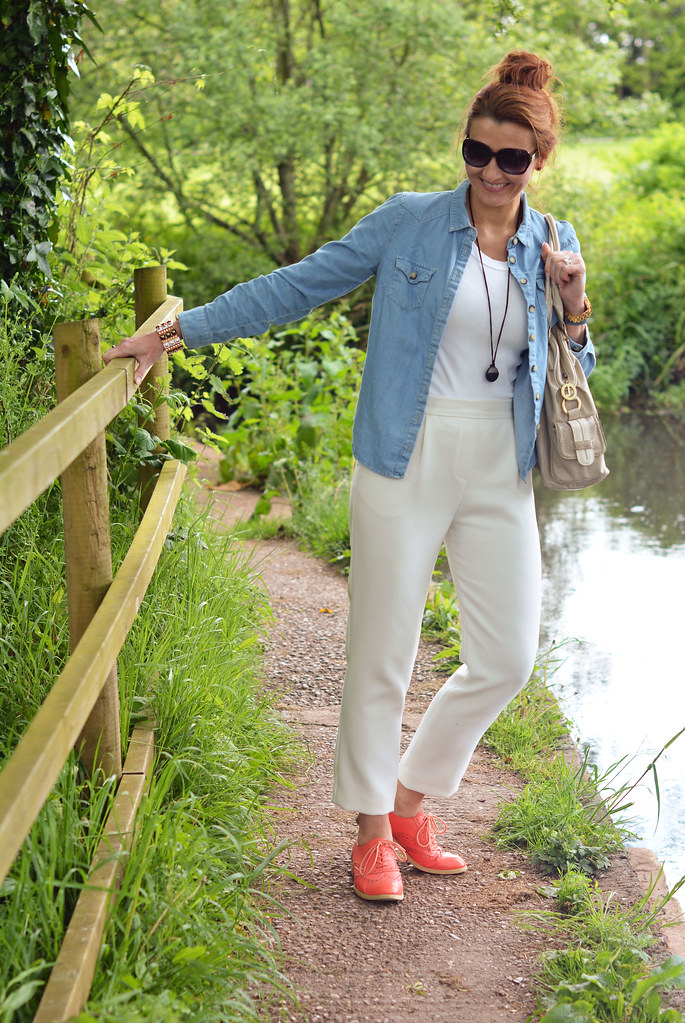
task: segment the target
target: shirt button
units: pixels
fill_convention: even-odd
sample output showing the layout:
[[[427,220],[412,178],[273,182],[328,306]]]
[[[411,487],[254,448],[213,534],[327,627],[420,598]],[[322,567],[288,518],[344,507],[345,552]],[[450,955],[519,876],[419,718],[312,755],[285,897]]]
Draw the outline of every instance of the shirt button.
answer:
[[[536,393],[535,398],[539,401],[541,397],[540,393]]]
[[[513,242],[514,245],[517,245],[518,243],[518,238],[516,237],[514,237]]]
[[[417,273],[414,271],[412,271],[409,276],[410,281],[411,280],[415,280],[417,277]]]
[[[537,365],[534,364],[531,368],[532,373],[537,371]]]
[[[534,305],[530,305],[529,308],[529,312],[531,312],[531,313],[535,311],[535,307]]]
[[[532,341],[536,340],[535,339],[535,334],[533,333],[532,332],[529,336],[529,340]]]
[[[516,263],[516,259],[514,256],[510,256],[509,258],[509,262],[510,264],[514,264]]]
[[[520,277],[520,283],[523,285],[527,284],[527,279],[526,277],[522,277],[521,279]]]

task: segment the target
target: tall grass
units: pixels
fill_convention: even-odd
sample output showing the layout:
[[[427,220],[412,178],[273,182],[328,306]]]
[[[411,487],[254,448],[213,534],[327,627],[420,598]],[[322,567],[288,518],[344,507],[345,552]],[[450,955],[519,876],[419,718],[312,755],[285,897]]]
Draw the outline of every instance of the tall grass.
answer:
[[[654,900],[652,891],[647,892],[638,902],[627,907],[621,905],[612,893],[606,894],[583,873],[572,870],[558,879],[553,888],[557,910],[525,912],[521,916],[524,927],[544,931],[552,947],[542,955],[542,970],[536,979],[538,1018],[551,1023],[594,1021],[615,1021],[619,1023],[679,1023],[683,1015],[676,1009],[667,1005],[669,990],[685,987],[685,960],[676,955],[657,965],[650,963],[649,953],[658,944],[658,916],[670,897]]]
[[[349,569],[350,557],[349,507],[351,474],[349,470],[343,474],[319,467],[312,466],[308,471],[299,475],[293,493],[292,528],[305,547],[316,556],[339,567],[344,573]]]
[[[151,706],[158,726],[156,771],[139,818],[137,839],[125,865],[125,873],[84,1020],[164,1019],[245,1020],[257,1017],[251,999],[260,985],[286,987],[278,967],[278,947],[267,918],[276,838],[270,830],[266,793],[280,782],[296,751],[292,737],[277,717],[260,686],[261,632],[270,614],[267,599],[248,560],[230,537],[213,537],[202,519],[186,517],[185,528],[173,533],[119,664],[125,743],[134,718]],[[71,757],[0,892],[0,1018],[14,1005],[12,1020],[30,1019],[86,873],[113,788],[90,786]],[[21,692],[4,676],[2,713],[30,715],[34,695],[28,691],[21,709]],[[31,581],[31,605],[43,606],[46,594],[45,561],[39,552],[25,574]],[[38,665],[29,643],[18,652],[17,677],[29,677]],[[119,525],[114,538],[123,545],[126,531]],[[48,676],[53,668],[48,659],[42,668]],[[12,605],[25,615],[19,600]]]
[[[91,996],[81,1020],[230,1021],[257,1019],[259,998],[288,988],[279,968],[279,947],[269,921],[278,839],[271,829],[267,794],[280,784],[298,750],[290,733],[279,720],[261,685],[262,636],[270,615],[267,597],[247,556],[230,536],[215,537],[193,507],[182,507],[119,664],[124,750],[134,721],[151,707],[157,723],[157,757],[150,789],[141,807],[133,850],[123,861],[124,877],[101,952]],[[71,755],[6,880],[0,887],[0,1020],[21,1023],[32,1018],[92,858],[113,798],[113,781],[87,780],[75,755]],[[58,484],[28,510],[0,540],[0,761],[8,756],[69,654]],[[46,408],[36,395],[20,402],[4,392],[25,378],[29,341],[5,347],[7,378],[0,387],[0,398],[12,439]],[[136,508],[129,494],[112,491],[113,561],[119,563],[132,538]]]

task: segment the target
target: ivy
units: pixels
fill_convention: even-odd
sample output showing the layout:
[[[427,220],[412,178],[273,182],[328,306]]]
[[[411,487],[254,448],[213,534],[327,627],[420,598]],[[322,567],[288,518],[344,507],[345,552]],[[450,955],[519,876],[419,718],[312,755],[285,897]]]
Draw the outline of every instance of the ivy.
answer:
[[[69,174],[68,152],[74,147],[69,134],[68,103],[71,74],[78,74],[77,62],[85,48],[79,33],[83,16],[95,21],[84,0],[0,0],[2,43],[0,54],[0,74],[3,85],[0,91],[0,129],[3,141],[0,156],[0,266],[3,281],[8,281],[15,277],[32,291],[41,286],[50,275],[47,258],[57,231],[55,216],[58,193],[67,191],[63,181]]]

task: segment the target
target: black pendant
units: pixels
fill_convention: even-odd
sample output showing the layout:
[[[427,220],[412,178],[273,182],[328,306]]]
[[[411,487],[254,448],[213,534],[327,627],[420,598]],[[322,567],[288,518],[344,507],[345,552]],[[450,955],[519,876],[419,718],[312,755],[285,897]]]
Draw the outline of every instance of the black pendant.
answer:
[[[497,380],[499,376],[499,371],[493,362],[488,368],[485,374],[485,379],[489,382],[493,382]]]

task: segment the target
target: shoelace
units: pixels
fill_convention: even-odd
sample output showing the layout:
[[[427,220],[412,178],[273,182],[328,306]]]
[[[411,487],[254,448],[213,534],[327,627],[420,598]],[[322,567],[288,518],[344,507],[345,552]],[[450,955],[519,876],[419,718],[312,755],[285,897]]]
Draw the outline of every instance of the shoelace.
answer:
[[[429,849],[438,848],[434,838],[435,834],[444,834],[447,830],[447,824],[440,818],[431,814],[426,814],[425,819],[417,831],[416,836],[417,843],[425,848]]]
[[[355,869],[362,874],[369,873],[374,870],[378,863],[379,859],[383,859],[386,851],[393,852],[397,859],[403,863],[408,859],[405,850],[397,843],[393,840],[382,840],[377,843],[365,853],[359,865],[355,865]]]

